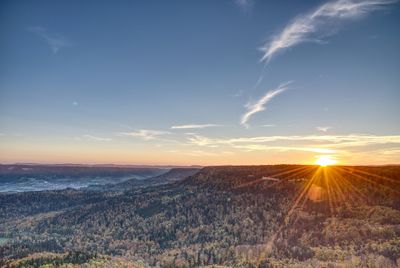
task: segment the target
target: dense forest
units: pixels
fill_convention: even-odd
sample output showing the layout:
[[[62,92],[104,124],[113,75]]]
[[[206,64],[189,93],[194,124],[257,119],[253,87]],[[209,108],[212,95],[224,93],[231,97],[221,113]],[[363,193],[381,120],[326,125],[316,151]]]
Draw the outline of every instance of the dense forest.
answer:
[[[171,179],[165,184],[151,184],[147,186],[125,183],[123,187],[112,187],[108,190],[67,190],[0,194],[0,266],[5,267],[202,267],[206,266],[251,267],[398,267],[400,263],[400,166],[372,167],[328,167],[285,165],[271,166],[237,166],[207,167],[200,170],[186,170],[182,179]]]

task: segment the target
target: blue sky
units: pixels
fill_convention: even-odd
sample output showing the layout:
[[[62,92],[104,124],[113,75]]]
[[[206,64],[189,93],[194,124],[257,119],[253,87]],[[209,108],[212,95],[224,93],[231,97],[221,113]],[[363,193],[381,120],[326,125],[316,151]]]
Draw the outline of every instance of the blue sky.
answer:
[[[242,1],[2,1],[0,11],[0,58],[0,148],[4,153],[1,162],[53,162],[157,164],[228,164],[311,163],[323,154],[336,159],[341,163],[360,164],[400,163],[399,89],[400,48],[400,4],[391,0],[288,1]]]

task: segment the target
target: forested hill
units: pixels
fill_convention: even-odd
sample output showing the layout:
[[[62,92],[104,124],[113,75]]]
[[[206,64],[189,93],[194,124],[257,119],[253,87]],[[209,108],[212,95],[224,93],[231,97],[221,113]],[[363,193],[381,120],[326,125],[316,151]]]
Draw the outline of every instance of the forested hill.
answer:
[[[145,179],[132,179],[113,185],[106,185],[103,187],[101,187],[104,190],[121,191],[132,189],[136,187],[145,187],[176,182],[186,179],[186,178],[195,174],[200,171],[200,168],[188,168],[172,168],[167,172],[157,176],[151,178]]]
[[[227,187],[242,187],[254,185],[261,186],[265,183],[280,180],[290,180],[310,178],[318,168],[317,166],[291,165],[267,165],[262,166],[224,166],[206,167],[184,181],[183,184],[190,185],[202,185],[206,187],[226,188]]]
[[[0,258],[4,266],[36,253],[49,252],[74,256],[75,252],[80,252],[86,256],[99,256],[103,259],[119,258],[149,267],[198,267],[210,265],[220,265],[230,267],[332,267],[341,265],[348,267],[396,267],[400,262],[400,168],[396,166],[384,167],[328,167],[279,165],[275,166],[243,166],[207,167],[181,181],[172,183],[117,192],[103,192],[72,190],[20,193],[0,195]],[[48,258],[39,261],[50,262]]]
[[[165,173],[150,179],[156,182],[163,183],[168,183],[182,180],[186,178],[195,174],[201,170],[200,168],[174,168]]]

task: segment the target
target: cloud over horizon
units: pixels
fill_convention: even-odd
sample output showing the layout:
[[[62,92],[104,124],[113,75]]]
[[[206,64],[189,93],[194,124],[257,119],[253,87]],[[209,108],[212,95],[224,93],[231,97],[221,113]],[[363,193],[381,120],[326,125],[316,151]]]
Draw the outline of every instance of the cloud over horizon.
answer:
[[[195,134],[187,138],[189,144],[203,147],[236,150],[244,152],[255,152],[257,151],[266,153],[273,152],[286,152],[290,151],[305,152],[319,154],[329,154],[342,157],[345,156],[350,157],[356,154],[364,155],[373,152],[382,155],[394,156],[398,154],[400,146],[400,135],[381,135],[360,134],[338,135],[309,135],[269,136],[239,137],[233,138],[214,138]]]

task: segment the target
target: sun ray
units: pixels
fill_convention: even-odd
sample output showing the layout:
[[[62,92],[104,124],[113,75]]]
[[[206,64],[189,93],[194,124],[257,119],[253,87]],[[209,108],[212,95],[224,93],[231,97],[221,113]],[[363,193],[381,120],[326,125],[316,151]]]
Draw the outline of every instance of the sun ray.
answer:
[[[282,223],[269,239],[264,250],[259,254],[258,263],[268,255],[274,247],[276,239],[284,232],[285,228],[289,228],[295,224],[299,219],[299,215],[296,211],[303,208],[310,197],[308,195],[311,190],[313,185],[317,185],[325,189],[323,200],[325,200],[329,208],[329,213],[330,217],[336,217],[340,211],[339,209],[344,208],[349,211],[353,211],[356,204],[366,204],[368,199],[365,193],[358,189],[354,183],[360,180],[368,183],[372,185],[381,187],[384,189],[400,194],[396,189],[391,189],[387,186],[379,183],[370,178],[360,175],[361,172],[350,171],[347,167],[339,166],[320,165],[317,169],[309,168],[293,170],[284,173],[284,175],[290,174],[285,178],[286,182],[290,177],[307,175],[310,174],[311,176],[298,190],[290,205],[284,218]]]
[[[351,172],[345,169],[342,169],[346,172],[347,172],[353,176],[354,176],[360,179],[371,183],[375,185],[383,188],[389,191],[393,192],[397,194],[400,194],[400,191],[397,190],[382,184],[376,183],[378,182],[371,180],[373,179],[366,178],[361,175],[354,173],[356,172],[351,173]]]
[[[318,167],[316,171],[315,171],[310,179],[305,183],[304,184],[299,193],[295,198],[286,215],[281,225],[278,229],[270,238],[265,248],[260,254],[257,261],[258,265],[260,264],[261,260],[265,259],[266,255],[270,252],[271,252],[272,248],[277,237],[282,231],[285,227],[286,227],[291,223],[290,219],[292,216],[296,208],[301,202],[301,206],[302,208],[306,200],[306,198],[304,198],[308,192],[311,186],[321,171],[321,167]],[[297,219],[294,219],[292,222],[296,222]]]
[[[333,192],[331,188],[331,184],[329,180],[328,179],[327,170],[325,167],[322,172],[323,172],[323,179],[327,189],[326,188],[327,192],[328,200],[331,216],[332,216],[335,214],[334,203],[333,205],[334,200],[334,196]]]
[[[344,168],[352,171],[353,172],[357,173],[361,173],[361,174],[369,176],[374,177],[390,182],[397,184],[400,184],[400,180],[396,180],[383,176],[376,174],[375,174],[365,171],[355,168],[344,167]]]
[[[366,203],[367,202],[367,198],[364,193],[363,193],[353,184],[351,180],[343,176],[341,171],[340,170],[336,170],[334,167],[331,172],[335,173],[339,180],[348,187],[347,193],[348,191],[348,197],[352,202],[354,204],[362,203]],[[358,199],[358,201],[354,200],[357,199]]]
[[[339,174],[341,173],[336,172],[336,170],[332,168],[329,173],[332,178],[332,183],[335,184],[338,194],[339,195],[341,200],[341,204],[343,204],[348,208],[346,209],[352,210],[352,206],[349,203],[349,198],[351,202],[354,205],[356,202],[353,198],[352,194],[348,193],[348,189],[346,192],[347,192],[347,196],[346,197],[345,190],[345,185],[343,185],[348,183],[348,181]],[[349,188],[354,187],[353,185],[348,185]]]
[[[299,173],[310,168],[309,166],[302,166],[290,170],[277,173],[268,176],[270,177],[277,178],[275,177],[281,176],[286,174],[295,172],[293,176],[295,176]],[[255,185],[264,181],[266,181],[262,178],[258,179],[253,181],[241,184],[235,187],[236,189],[240,188],[244,188],[250,186]],[[268,186],[266,187],[272,187],[285,181],[286,179],[285,177],[285,180],[282,179],[276,182],[271,184]]]
[[[339,201],[339,206],[343,205],[342,204],[346,206],[347,209],[351,210],[351,207],[344,194],[344,192],[341,185],[340,184],[337,178],[334,178],[331,180],[334,185],[335,189],[335,191],[337,194]],[[330,176],[334,177],[331,175],[330,175]]]

